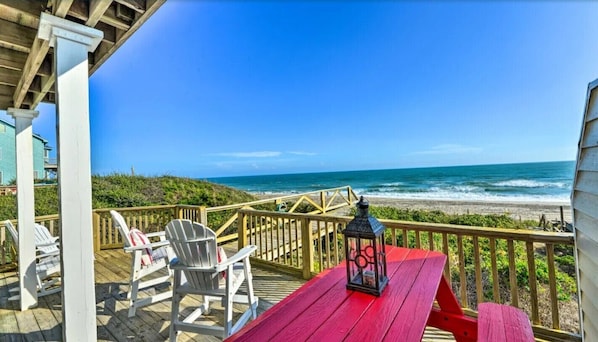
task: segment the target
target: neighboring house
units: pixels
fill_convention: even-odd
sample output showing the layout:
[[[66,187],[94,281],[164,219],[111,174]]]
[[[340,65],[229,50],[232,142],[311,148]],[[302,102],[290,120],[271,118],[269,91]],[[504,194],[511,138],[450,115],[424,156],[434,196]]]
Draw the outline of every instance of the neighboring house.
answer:
[[[15,143],[15,126],[0,119],[0,185],[6,185],[16,179],[16,166]],[[38,135],[34,134],[33,135],[34,179],[46,179],[55,174],[56,168],[56,163],[50,163],[49,154],[51,148],[46,144],[49,142]]]

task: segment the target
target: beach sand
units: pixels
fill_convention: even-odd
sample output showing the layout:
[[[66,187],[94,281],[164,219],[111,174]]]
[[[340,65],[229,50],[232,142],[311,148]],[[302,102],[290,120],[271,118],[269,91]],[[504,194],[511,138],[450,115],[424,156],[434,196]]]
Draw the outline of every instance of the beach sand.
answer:
[[[561,215],[560,208],[563,207],[563,217],[566,222],[571,222],[572,215],[570,205],[566,203],[518,202],[497,202],[475,201],[462,201],[419,199],[402,199],[379,197],[367,197],[370,205],[381,206],[389,206],[399,208],[404,208],[426,210],[439,210],[451,214],[506,214],[515,219],[528,220],[539,220],[541,215],[545,215],[546,221],[561,220]]]
[[[519,202],[497,202],[475,201],[442,200],[426,199],[400,199],[388,197],[366,196],[370,204],[376,206],[387,206],[405,209],[431,210],[438,210],[450,214],[506,214],[515,219],[519,220],[539,220],[542,215],[545,215],[545,219],[549,222],[561,220],[561,206],[563,209],[563,217],[566,222],[572,222],[572,216],[570,203]],[[270,198],[280,196],[291,195],[293,194],[253,194],[261,198]]]

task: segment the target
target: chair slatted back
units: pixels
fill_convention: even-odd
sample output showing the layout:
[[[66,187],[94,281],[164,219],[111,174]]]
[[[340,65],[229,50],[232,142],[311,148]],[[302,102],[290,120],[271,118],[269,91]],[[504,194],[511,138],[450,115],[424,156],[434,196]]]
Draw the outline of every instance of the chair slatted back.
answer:
[[[35,243],[39,250],[43,253],[54,253],[60,250],[57,245],[53,244],[55,242],[57,238],[53,237],[45,226],[36,223],[34,227],[34,235]],[[47,246],[39,246],[45,244],[51,244],[53,245]]]
[[[113,225],[117,227],[119,231],[124,242],[125,247],[132,247],[133,245],[132,241],[131,241],[129,228],[127,224],[121,214],[114,210],[111,210],[110,213],[112,217],[113,223]]]
[[[177,219],[168,223],[166,227],[166,237],[169,241],[178,259],[179,263],[185,266],[196,266],[209,268],[217,266],[217,247],[216,234],[210,229],[199,223],[188,220]],[[201,272],[185,270],[184,273],[187,280],[192,286],[199,289],[212,290],[219,288],[219,278],[217,272]]]
[[[5,226],[8,230],[11,236],[15,246],[18,246],[18,233],[16,229],[10,220],[6,220],[4,223]]]

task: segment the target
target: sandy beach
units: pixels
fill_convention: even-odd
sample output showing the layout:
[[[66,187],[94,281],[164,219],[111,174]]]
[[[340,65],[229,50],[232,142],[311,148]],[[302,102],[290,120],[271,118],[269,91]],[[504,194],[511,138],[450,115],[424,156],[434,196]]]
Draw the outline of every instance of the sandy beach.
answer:
[[[456,214],[506,214],[516,219],[520,219],[524,220],[531,219],[538,220],[542,214],[549,221],[556,220],[560,220],[560,208],[563,207],[563,217],[566,222],[572,222],[571,209],[569,203],[546,203],[538,202],[534,203],[526,202],[508,202],[464,201],[439,200],[421,199],[402,199],[382,197],[366,197],[371,205],[427,210],[439,210],[447,213]]]
[[[506,214],[515,219],[528,220],[539,220],[541,215],[545,215],[547,221],[560,221],[561,217],[561,213],[560,208],[563,207],[563,217],[566,222],[572,222],[572,217],[571,208],[569,203],[520,202],[498,202],[476,201],[441,200],[429,199],[402,199],[387,197],[370,196],[365,198],[370,202],[370,205],[423,210],[439,210],[451,214]],[[293,194],[253,194],[261,198],[268,198]]]

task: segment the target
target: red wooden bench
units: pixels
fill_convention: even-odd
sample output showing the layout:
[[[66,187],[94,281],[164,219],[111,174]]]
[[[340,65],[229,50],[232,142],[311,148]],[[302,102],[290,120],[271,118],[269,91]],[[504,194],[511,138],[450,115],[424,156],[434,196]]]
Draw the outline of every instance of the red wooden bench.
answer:
[[[508,305],[504,305],[493,303],[481,303],[478,307],[478,341],[484,341],[495,342],[499,341],[512,342],[522,342],[535,341],[529,318],[522,310]]]

